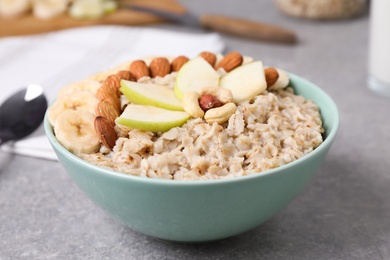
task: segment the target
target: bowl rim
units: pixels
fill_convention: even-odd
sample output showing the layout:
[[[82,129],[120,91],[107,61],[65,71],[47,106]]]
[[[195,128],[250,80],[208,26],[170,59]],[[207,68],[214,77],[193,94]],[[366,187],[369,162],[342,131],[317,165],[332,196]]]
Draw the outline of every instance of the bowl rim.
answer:
[[[84,160],[75,155],[62,146],[54,136],[54,131],[48,120],[47,110],[44,119],[44,128],[46,135],[55,151],[60,153],[69,160],[100,173],[114,178],[118,178],[125,181],[132,181],[145,184],[149,184],[169,186],[175,186],[212,185],[219,185],[238,182],[249,181],[256,178],[260,178],[280,172],[281,172],[290,167],[300,164],[304,161],[309,159],[315,156],[327,147],[331,145],[334,140],[339,129],[340,121],[340,117],[338,107],[332,98],[322,89],[313,83],[288,71],[287,73],[291,79],[303,81],[303,83],[315,88],[327,101],[328,104],[330,104],[329,109],[334,111],[334,115],[333,126],[324,141],[317,147],[313,151],[294,161],[284,165],[271,169],[247,175],[228,178],[207,180],[175,180],[171,179],[149,178],[127,174],[98,166]]]

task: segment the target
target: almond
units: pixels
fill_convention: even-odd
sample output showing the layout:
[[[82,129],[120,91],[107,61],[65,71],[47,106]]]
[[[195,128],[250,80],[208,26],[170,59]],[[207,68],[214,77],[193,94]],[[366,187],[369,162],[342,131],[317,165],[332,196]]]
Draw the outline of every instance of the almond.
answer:
[[[113,89],[106,85],[104,85],[98,89],[96,95],[97,98],[101,101],[105,101],[111,103],[115,108],[118,113],[122,112],[121,111],[121,104],[116,92]]]
[[[119,118],[119,114],[116,108],[112,103],[108,102],[105,100],[101,101],[100,101],[96,107],[95,112],[95,113],[97,116],[101,116],[106,118],[114,125],[115,125],[115,121],[118,116]]]
[[[203,58],[213,67],[215,66],[217,59],[216,55],[215,54],[210,52],[205,51],[199,54],[199,56],[201,56]]]
[[[134,75],[128,70],[120,70],[122,71],[118,71],[117,74],[121,79],[132,81],[136,81],[136,79]]]
[[[103,84],[100,88],[99,87],[96,93],[96,97],[101,101],[106,98],[109,97],[116,97],[116,92],[112,88],[107,85]]]
[[[189,58],[185,56],[180,56],[176,57],[172,62],[171,65],[171,69],[174,73],[175,72],[179,71],[182,66],[189,61]]]
[[[264,70],[266,82],[267,84],[267,88],[273,86],[279,77],[279,75],[276,69],[274,68],[267,68]]]
[[[117,139],[117,135],[114,128],[113,124],[106,118],[102,116],[97,116],[95,119],[94,123],[94,127],[100,141],[107,147],[112,150],[115,145]]]
[[[117,74],[113,74],[109,76],[105,80],[102,85],[111,88],[116,93],[119,98],[120,95],[120,90],[119,92],[120,84],[121,77]]]
[[[130,66],[130,72],[133,74],[137,81],[141,78],[146,76],[150,76],[149,69],[145,62],[142,60],[135,60],[137,61],[133,61]]]
[[[232,52],[228,54],[215,66],[215,68],[216,70],[220,68],[222,68],[227,72],[229,72],[235,68],[239,66],[243,63],[243,56],[237,52]]]
[[[159,77],[163,77],[168,74],[170,73],[170,64],[167,58],[161,57],[157,57],[159,58],[155,58],[151,61],[150,66],[151,77],[154,77],[152,78],[159,76]]]
[[[120,114],[122,109],[121,108],[121,103],[119,99],[120,98],[116,98],[108,97],[102,100],[103,101],[104,101],[112,104],[117,112],[119,114]]]

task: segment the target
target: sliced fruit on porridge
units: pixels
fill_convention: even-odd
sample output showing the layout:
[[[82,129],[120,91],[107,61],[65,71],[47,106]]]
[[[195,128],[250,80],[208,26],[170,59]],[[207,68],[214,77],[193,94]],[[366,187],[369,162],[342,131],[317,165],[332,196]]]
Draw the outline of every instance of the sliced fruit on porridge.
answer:
[[[172,89],[168,87],[161,85],[149,83],[139,83],[131,81],[123,80],[122,79],[120,91],[124,94],[129,101],[135,104],[145,105],[149,105],[167,109],[171,110],[184,111],[181,102],[176,97]]]
[[[220,77],[217,71],[203,58],[199,56],[191,60],[184,64],[178,72],[175,82],[174,87],[174,92],[176,96],[181,101],[185,92],[190,91],[194,91],[199,92],[202,88],[207,87],[215,87],[219,85],[219,81]]]
[[[153,132],[164,132],[174,127],[181,126],[191,117],[188,113],[180,111],[175,111],[152,106],[139,105],[133,104],[129,104],[121,115],[116,121],[118,124],[134,129],[140,129]]]
[[[276,68],[264,68],[261,61],[232,52],[224,56],[206,52],[192,59],[182,56],[174,58],[154,57],[128,62],[117,69],[106,72],[96,80],[83,80],[66,86],[48,112],[48,118],[53,127],[58,140],[64,147],[81,158],[100,166],[107,167],[132,175],[173,179],[217,179],[248,175],[252,173],[278,167],[302,157],[322,143],[323,128],[318,107],[312,102],[294,94],[293,88],[283,89],[289,86],[289,74]],[[143,149],[152,144],[154,149]]]
[[[51,125],[54,126],[56,121],[60,114],[67,110],[86,111],[90,112],[94,115],[95,108],[99,102],[98,98],[92,93],[88,91],[79,91],[75,92],[58,97],[58,98],[48,111],[48,118]]]
[[[263,92],[267,87],[267,83],[266,83],[263,65],[261,61],[255,61],[242,66],[238,67],[227,74],[221,78],[220,82],[220,86],[227,89],[231,90],[233,94],[233,101],[237,103],[243,101],[250,100]]]
[[[87,111],[82,110],[78,111],[74,110],[66,110],[58,116],[58,118],[55,123],[54,130],[57,140],[67,149],[73,153],[85,153],[87,154],[95,152],[100,148],[100,142],[98,137],[95,131],[94,126],[95,115]]]

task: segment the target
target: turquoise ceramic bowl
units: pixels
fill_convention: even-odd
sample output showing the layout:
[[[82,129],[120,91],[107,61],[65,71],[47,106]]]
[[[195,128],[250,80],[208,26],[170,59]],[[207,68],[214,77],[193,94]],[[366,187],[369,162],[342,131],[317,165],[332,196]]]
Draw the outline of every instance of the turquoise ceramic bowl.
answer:
[[[153,237],[180,242],[204,242],[222,239],[239,234],[254,228],[269,219],[288,205],[304,188],[313,176],[328,152],[335,138],[339,125],[339,115],[337,107],[330,97],[322,90],[313,84],[297,76],[290,74],[291,83],[297,93],[315,102],[320,108],[325,130],[325,140],[317,149],[300,159],[281,167],[249,176],[223,180],[197,181],[178,181],[155,179],[149,179],[131,176],[98,167],[84,161],[75,156],[59,144],[46,117],[44,125],[47,136],[61,163],[80,189],[97,205],[114,218],[120,220],[134,230]]]

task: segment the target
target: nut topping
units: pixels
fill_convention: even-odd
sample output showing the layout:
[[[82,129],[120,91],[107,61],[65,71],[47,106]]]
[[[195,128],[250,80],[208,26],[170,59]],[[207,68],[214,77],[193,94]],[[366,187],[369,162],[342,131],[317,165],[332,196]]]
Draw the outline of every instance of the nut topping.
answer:
[[[136,81],[136,79],[134,75],[128,70],[120,70],[122,71],[118,71],[117,74],[121,79],[132,81]]]
[[[208,110],[212,108],[214,108],[219,107],[223,105],[221,101],[215,97],[209,94],[204,94],[206,95],[202,95],[199,99],[199,104],[201,109],[206,112]]]
[[[209,123],[217,122],[219,124],[226,122],[235,111],[236,105],[232,102],[233,98],[232,93],[230,90],[219,87],[205,87],[199,93],[194,91],[189,91],[185,92],[183,98],[182,102],[183,108],[189,115],[195,118],[203,118]]]
[[[222,68],[227,72],[229,72],[235,68],[239,66],[243,63],[243,59],[242,55],[237,52],[232,52],[228,54],[215,66],[216,71],[217,70],[220,68]]]
[[[108,102],[105,100],[101,101],[100,101],[96,107],[95,112],[95,113],[97,116],[101,116],[107,118],[111,123],[115,125],[115,121],[118,116],[119,118],[119,114],[116,108],[112,103]]]
[[[269,90],[273,90],[282,89],[288,86],[290,82],[289,77],[287,73],[279,69],[275,68],[270,68],[265,70],[265,75],[267,83],[267,89]]]
[[[201,56],[203,58],[213,67],[215,66],[217,59],[216,55],[215,54],[210,52],[205,51],[199,54],[199,56]]]
[[[95,119],[94,123],[94,127],[100,141],[107,147],[112,150],[115,145],[117,139],[117,135],[115,131],[114,126],[108,119],[102,116],[97,116]]]
[[[101,101],[105,101],[112,104],[115,108],[115,109],[119,114],[121,111],[121,104],[116,92],[113,89],[106,85],[104,85],[98,89],[96,95],[97,98]]]
[[[215,122],[219,124],[222,124],[228,121],[230,117],[234,114],[236,110],[236,106],[234,103],[230,102],[220,107],[210,109],[205,113],[204,118],[208,123],[213,123]]]
[[[209,94],[210,95],[214,97],[220,101],[224,104],[227,103],[232,102],[233,98],[233,94],[232,94],[231,90],[219,87],[206,87],[201,90],[201,95]]]
[[[137,81],[141,78],[144,77],[148,76],[150,75],[148,66],[146,64],[143,60],[136,60],[131,63],[130,68],[129,68],[131,73],[133,74]]]
[[[117,97],[116,92],[116,91],[112,89],[112,88],[107,85],[103,85],[97,90],[96,95],[96,96],[101,102],[104,99],[113,97]]]
[[[179,71],[182,66],[187,62],[189,61],[189,58],[185,56],[180,56],[176,57],[172,62],[171,65],[171,69],[174,73],[175,72]]]
[[[157,57],[159,58],[154,58],[150,64],[150,68],[151,76],[154,77],[158,77],[156,76],[163,77],[170,73],[171,67],[170,69],[170,64],[167,58],[161,57]]]
[[[193,91],[188,91],[184,93],[184,94],[182,102],[183,108],[189,115],[195,118],[203,118],[204,114],[204,112],[200,106],[199,101],[200,96],[197,92]]]
[[[267,84],[267,88],[268,88],[274,85],[276,81],[277,81],[279,76],[278,71],[274,68],[267,68],[264,70],[266,82]]]
[[[106,86],[112,89],[116,93],[119,98],[120,95],[120,90],[119,92],[120,84],[121,77],[117,74],[113,74],[109,76],[108,76],[106,80],[103,82],[102,86]]]
[[[125,70],[121,70],[115,74],[113,74],[107,77],[102,86],[106,86],[112,89],[116,93],[118,97],[120,96],[120,92],[119,90],[121,86],[120,83],[121,79],[130,80],[135,81],[135,78],[130,71]]]

